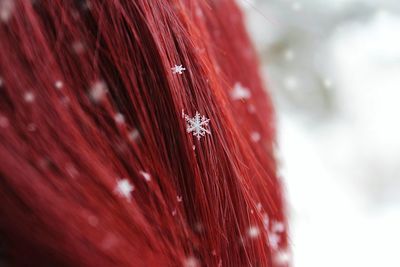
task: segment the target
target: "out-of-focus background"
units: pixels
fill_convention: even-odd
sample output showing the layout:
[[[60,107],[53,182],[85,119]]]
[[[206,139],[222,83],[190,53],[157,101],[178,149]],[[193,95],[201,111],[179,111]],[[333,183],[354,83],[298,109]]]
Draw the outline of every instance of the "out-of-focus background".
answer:
[[[400,267],[400,10],[400,0],[237,0],[246,14],[248,28],[261,57],[264,77],[275,103],[278,121],[278,141],[281,172],[287,192],[291,235],[290,240],[293,252],[292,261],[294,267],[378,267]]]

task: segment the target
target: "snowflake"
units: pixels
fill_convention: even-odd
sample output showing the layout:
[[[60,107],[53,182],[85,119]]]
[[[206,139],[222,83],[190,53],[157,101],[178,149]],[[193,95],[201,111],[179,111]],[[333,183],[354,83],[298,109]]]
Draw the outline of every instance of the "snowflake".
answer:
[[[173,74],[183,74],[183,70],[184,71],[187,69],[185,68],[181,65],[176,65],[172,68],[171,69],[173,72]]]
[[[147,182],[151,181],[151,175],[149,173],[142,171],[140,171],[140,173]]]
[[[199,140],[207,133],[207,134],[211,134],[211,132],[207,129],[205,128],[208,126],[210,119],[208,119],[203,115],[202,117],[199,112],[196,111],[196,115],[194,117],[190,117],[182,112],[182,114],[186,121],[187,125],[186,131],[189,133],[193,133],[193,135],[197,137],[198,141]]]
[[[251,93],[248,88],[244,87],[241,83],[237,82],[234,86],[233,89],[230,94],[232,100],[243,100],[248,99],[251,97]]]
[[[134,185],[133,187],[128,179],[122,179],[117,182],[117,185],[115,189],[115,192],[121,196],[127,198],[129,201],[131,197],[131,193],[134,189]]]
[[[256,226],[250,226],[248,229],[247,233],[249,237],[254,239],[255,238],[259,236],[260,235],[260,231],[258,227]]]
[[[34,102],[35,100],[35,95],[31,92],[29,91],[24,94],[24,98],[25,102],[30,103]]]

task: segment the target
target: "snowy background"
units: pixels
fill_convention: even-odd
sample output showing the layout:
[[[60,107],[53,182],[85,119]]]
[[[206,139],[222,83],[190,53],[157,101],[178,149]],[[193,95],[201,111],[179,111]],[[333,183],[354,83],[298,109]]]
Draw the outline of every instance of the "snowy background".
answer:
[[[400,31],[400,0],[238,0],[246,14],[248,27],[262,60],[265,80],[275,102],[278,119],[279,156],[281,164],[281,175],[285,181],[290,215],[291,241],[294,267],[400,267]]]

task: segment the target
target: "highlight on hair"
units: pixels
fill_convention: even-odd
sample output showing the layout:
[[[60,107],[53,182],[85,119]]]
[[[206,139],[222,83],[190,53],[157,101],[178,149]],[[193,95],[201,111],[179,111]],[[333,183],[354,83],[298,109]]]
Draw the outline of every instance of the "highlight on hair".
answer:
[[[66,0],[0,0],[0,221],[1,259],[13,266],[288,266],[282,256],[287,250],[287,231],[283,198],[274,157],[274,118],[272,106],[259,78],[257,57],[244,28],[242,14],[232,0],[96,0],[88,1]]]

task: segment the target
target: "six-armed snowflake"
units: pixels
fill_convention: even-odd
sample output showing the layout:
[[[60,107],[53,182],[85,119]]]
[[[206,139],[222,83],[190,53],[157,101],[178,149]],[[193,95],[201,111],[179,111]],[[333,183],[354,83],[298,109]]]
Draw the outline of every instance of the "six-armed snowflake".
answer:
[[[199,140],[207,133],[207,134],[211,134],[211,133],[207,128],[209,124],[210,119],[206,118],[205,115],[201,116],[199,112],[196,111],[196,113],[194,117],[190,117],[187,115],[182,111],[182,115],[184,119],[185,118],[187,126],[186,131],[189,133],[193,133],[193,135],[197,137],[198,141]]]
[[[184,71],[187,69],[185,68],[181,65],[176,65],[172,68],[171,69],[173,72],[173,74],[183,74],[183,70]]]

